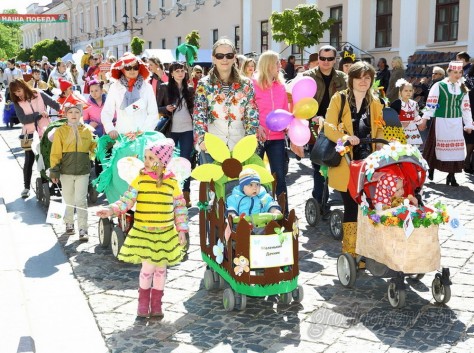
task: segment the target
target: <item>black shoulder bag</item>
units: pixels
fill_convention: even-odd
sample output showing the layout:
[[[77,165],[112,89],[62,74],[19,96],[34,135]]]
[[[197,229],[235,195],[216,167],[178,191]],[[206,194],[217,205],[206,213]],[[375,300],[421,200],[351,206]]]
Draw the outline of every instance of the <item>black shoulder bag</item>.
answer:
[[[312,163],[329,167],[335,167],[339,165],[341,161],[342,157],[335,149],[336,143],[330,140],[324,135],[324,126],[319,133],[310,155],[310,159]],[[337,125],[338,127],[342,120],[342,114],[344,109],[346,97],[345,94],[341,94],[341,108],[339,112]]]

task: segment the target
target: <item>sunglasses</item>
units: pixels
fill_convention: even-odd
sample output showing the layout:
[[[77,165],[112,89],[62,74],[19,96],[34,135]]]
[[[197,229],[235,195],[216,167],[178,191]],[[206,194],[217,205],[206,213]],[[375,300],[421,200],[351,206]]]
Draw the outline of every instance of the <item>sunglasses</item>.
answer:
[[[328,61],[330,62],[335,60],[335,57],[323,57],[319,56],[319,60],[324,61]]]
[[[235,54],[233,53],[227,53],[225,54],[221,53],[217,53],[213,56],[218,60],[221,60],[225,58],[231,60],[229,59],[233,59],[235,56]]]
[[[139,65],[134,65],[136,66],[125,66],[124,69],[126,71],[134,70],[135,71],[139,71]]]

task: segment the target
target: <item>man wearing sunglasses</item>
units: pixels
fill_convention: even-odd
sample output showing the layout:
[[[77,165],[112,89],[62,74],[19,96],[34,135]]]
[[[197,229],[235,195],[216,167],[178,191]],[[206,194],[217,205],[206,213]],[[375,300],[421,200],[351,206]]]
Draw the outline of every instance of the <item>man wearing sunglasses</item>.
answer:
[[[343,90],[347,88],[347,75],[341,71],[335,70],[337,50],[333,46],[325,45],[319,49],[318,56],[318,66],[303,73],[304,76],[309,76],[314,79],[317,85],[317,90],[314,97],[317,101],[319,105],[318,111],[315,117],[311,120],[310,125],[312,137],[309,143],[309,148],[311,152],[319,129],[324,122],[324,118],[332,95],[338,91]],[[321,205],[324,186],[324,178],[319,171],[320,165],[313,164],[314,172],[314,185],[312,193],[313,198]],[[322,210],[324,213],[326,210]]]

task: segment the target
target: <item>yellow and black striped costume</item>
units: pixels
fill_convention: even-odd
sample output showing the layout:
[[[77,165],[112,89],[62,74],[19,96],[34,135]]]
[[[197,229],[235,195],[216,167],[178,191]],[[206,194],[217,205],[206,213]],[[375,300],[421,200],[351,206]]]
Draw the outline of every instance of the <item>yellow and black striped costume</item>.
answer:
[[[136,210],[134,216],[134,225],[127,236],[118,256],[119,259],[126,262],[138,264],[144,261],[160,266],[170,266],[179,263],[182,259],[184,252],[178,238],[178,231],[188,232],[188,217],[186,205],[182,192],[176,179],[172,178],[164,179],[161,186],[157,187],[156,180],[146,174],[140,174],[132,183],[128,191],[115,203],[110,205],[116,215],[122,214],[133,207],[136,201]]]

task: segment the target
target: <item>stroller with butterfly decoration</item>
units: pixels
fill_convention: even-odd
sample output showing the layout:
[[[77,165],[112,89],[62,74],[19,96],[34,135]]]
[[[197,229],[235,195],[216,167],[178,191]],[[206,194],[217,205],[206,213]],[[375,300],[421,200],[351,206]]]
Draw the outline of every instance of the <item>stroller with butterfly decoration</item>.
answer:
[[[365,269],[375,277],[390,279],[387,291],[389,301],[392,307],[400,308],[405,305],[406,293],[405,278],[409,277],[413,280],[420,280],[426,273],[440,270],[440,248],[438,236],[439,225],[451,221],[445,206],[439,202],[434,205],[424,206],[421,197],[421,189],[426,177],[427,164],[416,147],[395,141],[384,145],[382,149],[371,154],[364,160],[350,162],[350,180],[348,189],[352,197],[359,205],[355,254],[343,253],[337,259],[337,272],[340,283],[349,289],[355,285],[358,269]],[[451,295],[449,273],[449,268],[443,268],[436,274],[432,284],[432,295],[436,302],[447,303]],[[368,143],[382,143],[387,141],[376,139],[363,142]]]
[[[208,133],[204,140],[214,163],[200,165],[191,174],[193,178],[200,181],[198,206],[199,210],[199,226],[201,255],[207,266],[204,276],[204,285],[207,290],[223,289],[223,304],[226,311],[245,310],[248,296],[259,297],[278,295],[281,303],[288,304],[292,301],[301,302],[304,294],[302,286],[297,283],[299,273],[298,258],[298,225],[294,209],[285,214],[285,194],[278,196],[278,202],[282,210],[282,214],[264,213],[249,215],[242,214],[236,217],[226,216],[226,199],[238,180],[239,173],[247,168],[251,168],[259,174],[262,185],[274,191],[274,178],[266,169],[262,160],[255,153],[257,146],[256,136],[246,136],[238,142],[232,151],[217,137]],[[225,234],[228,223],[230,232]],[[255,232],[256,228],[263,232]]]

